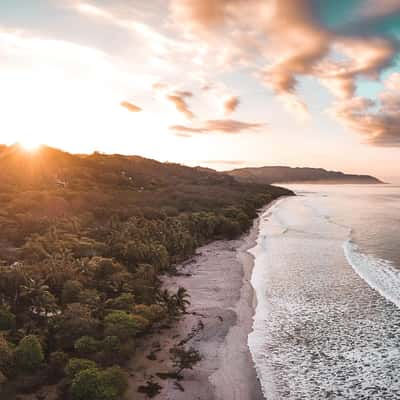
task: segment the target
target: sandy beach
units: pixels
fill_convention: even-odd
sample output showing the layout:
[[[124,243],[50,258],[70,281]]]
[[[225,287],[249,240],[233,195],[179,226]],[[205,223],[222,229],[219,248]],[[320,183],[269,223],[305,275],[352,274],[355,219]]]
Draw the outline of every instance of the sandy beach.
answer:
[[[145,395],[138,393],[137,389],[152,377],[163,388],[154,399],[177,400],[259,400],[264,399],[247,343],[248,335],[252,329],[255,300],[254,292],[250,282],[253,266],[253,256],[246,251],[255,245],[258,232],[259,219],[257,218],[248,234],[238,240],[213,242],[198,249],[196,256],[178,268],[178,276],[169,277],[164,280],[164,287],[173,290],[183,285],[191,295],[191,305],[186,316],[176,323],[138,344],[137,355],[130,361],[129,368],[131,376],[130,385],[126,398],[145,399]],[[184,379],[177,384],[173,379],[164,380],[158,377],[156,373],[173,371],[169,350],[182,340],[199,351],[203,359],[193,369],[184,371]]]

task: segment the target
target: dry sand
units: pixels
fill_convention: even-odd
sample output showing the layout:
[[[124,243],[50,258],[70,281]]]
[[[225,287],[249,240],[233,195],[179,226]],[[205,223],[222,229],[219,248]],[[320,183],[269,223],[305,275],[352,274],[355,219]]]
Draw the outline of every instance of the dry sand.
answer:
[[[180,275],[166,278],[163,286],[173,290],[181,286],[187,289],[191,297],[191,305],[186,316],[176,323],[138,344],[137,355],[131,360],[129,367],[132,377],[126,399],[146,399],[145,395],[137,393],[137,388],[151,377],[163,387],[161,391],[154,399],[161,400],[257,400],[264,399],[247,343],[248,335],[252,329],[255,298],[250,281],[253,267],[253,256],[246,251],[255,245],[258,232],[258,218],[249,234],[239,240],[227,241],[217,241],[200,248],[197,255],[189,262],[184,263],[178,270]],[[193,369],[184,371],[184,378],[177,386],[173,379],[163,380],[157,377],[155,373],[173,371],[169,351],[178,342],[189,339],[185,345],[194,347],[201,353],[202,359]],[[157,360],[146,358],[153,350]]]

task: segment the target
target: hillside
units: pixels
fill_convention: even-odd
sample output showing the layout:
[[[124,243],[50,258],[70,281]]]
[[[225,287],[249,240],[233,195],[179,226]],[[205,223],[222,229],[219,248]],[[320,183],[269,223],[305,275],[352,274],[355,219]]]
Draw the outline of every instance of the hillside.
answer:
[[[344,184],[383,184],[380,180],[372,176],[366,175],[357,175],[345,174],[342,172],[333,171],[317,168],[294,168],[282,166],[276,166],[267,167],[253,168],[245,168],[232,170],[226,173],[242,182],[249,182],[262,184],[283,183],[298,183],[302,182],[307,183]]]
[[[135,351],[136,340],[158,330],[161,326],[169,324],[184,314],[188,303],[188,295],[183,287],[173,293],[160,288],[160,275],[174,273],[176,264],[192,256],[198,247],[213,240],[236,237],[249,229],[258,209],[279,196],[292,194],[288,190],[266,185],[239,182],[225,174],[159,162],[135,156],[95,154],[89,155],[74,155],[47,147],[29,153],[19,146],[1,147],[0,158],[0,353],[0,380],[8,383],[9,398],[14,399],[19,392],[34,392],[49,382],[59,385],[64,398],[69,398],[73,382],[82,365],[99,379],[107,380],[107,392],[121,394],[125,387],[124,372],[115,365],[123,366]],[[121,396],[95,398],[114,399]]]

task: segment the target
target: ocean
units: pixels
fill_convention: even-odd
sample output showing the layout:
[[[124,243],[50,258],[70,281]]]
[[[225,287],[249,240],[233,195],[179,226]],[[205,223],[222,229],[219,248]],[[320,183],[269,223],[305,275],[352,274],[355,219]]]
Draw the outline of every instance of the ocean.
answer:
[[[288,185],[298,196],[281,199],[262,215],[257,245],[249,251],[256,257],[252,280],[257,298],[257,304],[253,330],[249,337],[249,345],[265,397],[269,400],[282,399],[400,399],[400,185]]]

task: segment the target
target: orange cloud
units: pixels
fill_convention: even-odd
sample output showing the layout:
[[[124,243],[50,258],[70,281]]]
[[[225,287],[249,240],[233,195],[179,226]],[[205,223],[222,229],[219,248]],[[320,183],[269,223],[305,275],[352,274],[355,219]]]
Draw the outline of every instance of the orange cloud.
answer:
[[[396,90],[388,89],[379,94],[379,101],[357,97],[335,104],[330,113],[340,121],[352,129],[361,133],[366,139],[367,143],[378,146],[391,147],[396,147],[400,145],[400,93]],[[397,78],[392,76],[387,81]]]
[[[141,112],[142,110],[143,109],[127,101],[124,101],[120,103],[120,105],[128,110],[128,111],[133,112]]]
[[[226,115],[231,113],[235,111],[239,105],[240,103],[240,101],[238,97],[236,96],[231,96],[225,100],[224,105],[223,103],[225,113]]]
[[[170,127],[170,130],[175,131],[176,136],[190,137],[191,134],[206,134],[214,132],[228,134],[238,134],[249,130],[253,131],[258,130],[266,126],[266,124],[260,123],[250,123],[234,120],[227,119],[225,120],[210,120],[197,127],[189,127],[182,125],[175,125]]]
[[[183,114],[189,119],[193,119],[195,116],[191,110],[190,110],[188,105],[185,100],[185,97],[189,97],[191,96],[187,96],[188,91],[184,93],[187,95],[182,96],[182,92],[176,92],[173,94],[167,95],[167,100],[168,100],[175,105],[176,110]]]
[[[172,10],[174,15],[192,35],[197,35],[201,40],[210,41],[210,47],[220,49],[226,66],[234,64],[251,66],[255,69],[259,68],[257,58],[263,60],[264,65],[259,76],[263,83],[274,91],[287,108],[305,114],[307,109],[303,101],[297,97],[296,90],[299,76],[312,76],[317,78],[339,98],[350,98],[354,95],[357,77],[362,76],[378,79],[380,72],[393,62],[397,49],[394,41],[385,36],[373,37],[368,31],[368,22],[378,15],[387,15],[389,11],[399,9],[398,0],[383,0],[381,10],[376,10],[371,14],[359,14],[358,19],[363,22],[365,31],[358,36],[345,32],[333,31],[319,23],[315,17],[315,3],[310,0],[177,0],[172,0]],[[376,4],[374,9],[381,9]],[[368,6],[361,9],[368,11]],[[366,0],[372,4],[373,0]]]
[[[175,94],[178,96],[183,98],[188,97],[193,97],[193,93],[189,91],[181,91],[177,90],[176,92],[175,90]]]

